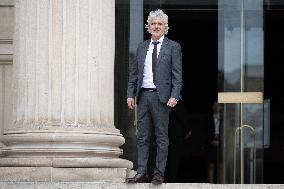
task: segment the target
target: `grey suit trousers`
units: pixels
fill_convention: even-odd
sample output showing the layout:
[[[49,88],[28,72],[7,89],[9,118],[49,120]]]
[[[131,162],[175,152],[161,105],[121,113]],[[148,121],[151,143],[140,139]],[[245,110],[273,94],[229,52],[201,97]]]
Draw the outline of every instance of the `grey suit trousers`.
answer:
[[[154,125],[156,140],[157,148],[156,163],[156,167],[153,173],[158,173],[164,175],[167,158],[169,141],[168,136],[168,128],[170,107],[169,107],[164,103],[161,102],[156,91],[152,92],[143,90],[141,92],[140,100],[138,104],[138,139],[137,137],[138,143],[138,168],[137,173],[147,173],[147,166],[149,154],[149,141],[150,127]]]

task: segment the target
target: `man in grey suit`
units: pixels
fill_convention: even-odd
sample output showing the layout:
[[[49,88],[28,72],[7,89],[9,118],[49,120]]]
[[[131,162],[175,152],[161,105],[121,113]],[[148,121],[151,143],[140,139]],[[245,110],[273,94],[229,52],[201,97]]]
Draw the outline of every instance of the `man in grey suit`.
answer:
[[[156,184],[161,184],[164,180],[164,175],[168,152],[168,143],[169,145],[168,132],[169,114],[171,107],[175,106],[180,95],[180,91],[182,87],[182,61],[181,48],[179,44],[163,36],[168,33],[168,16],[161,10],[156,10],[149,13],[146,27],[152,38],[139,44],[134,62],[131,64],[130,69],[127,96],[127,104],[130,109],[134,109],[137,102],[138,108],[138,166],[137,174],[132,178],[125,180],[129,183],[148,182],[147,167],[149,152],[149,131],[151,126],[154,126],[157,148],[156,165],[151,183]]]

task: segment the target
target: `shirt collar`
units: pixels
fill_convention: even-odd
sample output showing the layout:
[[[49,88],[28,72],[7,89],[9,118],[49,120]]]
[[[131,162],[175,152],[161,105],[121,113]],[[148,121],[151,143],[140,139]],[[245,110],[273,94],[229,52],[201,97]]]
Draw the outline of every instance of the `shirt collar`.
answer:
[[[164,39],[164,35],[158,40],[156,41],[160,43],[158,44],[162,44],[162,43]],[[151,38],[151,44],[154,42]]]

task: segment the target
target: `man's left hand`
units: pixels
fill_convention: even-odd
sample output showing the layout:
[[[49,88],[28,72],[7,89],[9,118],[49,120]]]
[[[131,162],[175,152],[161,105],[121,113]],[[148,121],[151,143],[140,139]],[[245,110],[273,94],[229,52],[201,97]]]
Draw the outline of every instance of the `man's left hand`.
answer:
[[[177,104],[177,100],[174,98],[170,98],[167,103],[167,106],[173,107]]]

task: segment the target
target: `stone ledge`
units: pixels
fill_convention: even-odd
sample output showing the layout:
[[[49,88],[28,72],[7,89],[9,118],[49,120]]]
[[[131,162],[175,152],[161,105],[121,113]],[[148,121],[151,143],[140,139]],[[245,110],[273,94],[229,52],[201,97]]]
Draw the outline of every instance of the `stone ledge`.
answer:
[[[146,189],[151,188],[151,189],[155,188],[164,189],[218,189],[283,189],[284,185],[276,184],[267,184],[243,185],[235,184],[237,185],[229,184],[223,184],[225,185],[217,184],[195,183],[166,183],[159,186],[154,186],[151,184],[130,184],[110,182],[0,182],[0,189],[69,189],[73,188],[80,189]]]
[[[110,182],[123,183],[128,176],[132,172],[125,168],[64,168],[42,167],[0,167],[0,183],[29,183],[27,184],[33,183],[36,185],[39,183],[44,182],[54,184],[57,182],[106,182],[104,183]]]
[[[66,158],[46,157],[34,157],[14,158],[10,158],[2,157],[0,160],[0,167],[51,167],[56,168],[54,167],[61,168],[125,168],[132,169],[133,167],[133,163],[127,160],[118,158],[106,158],[94,157],[76,158],[70,157]]]

